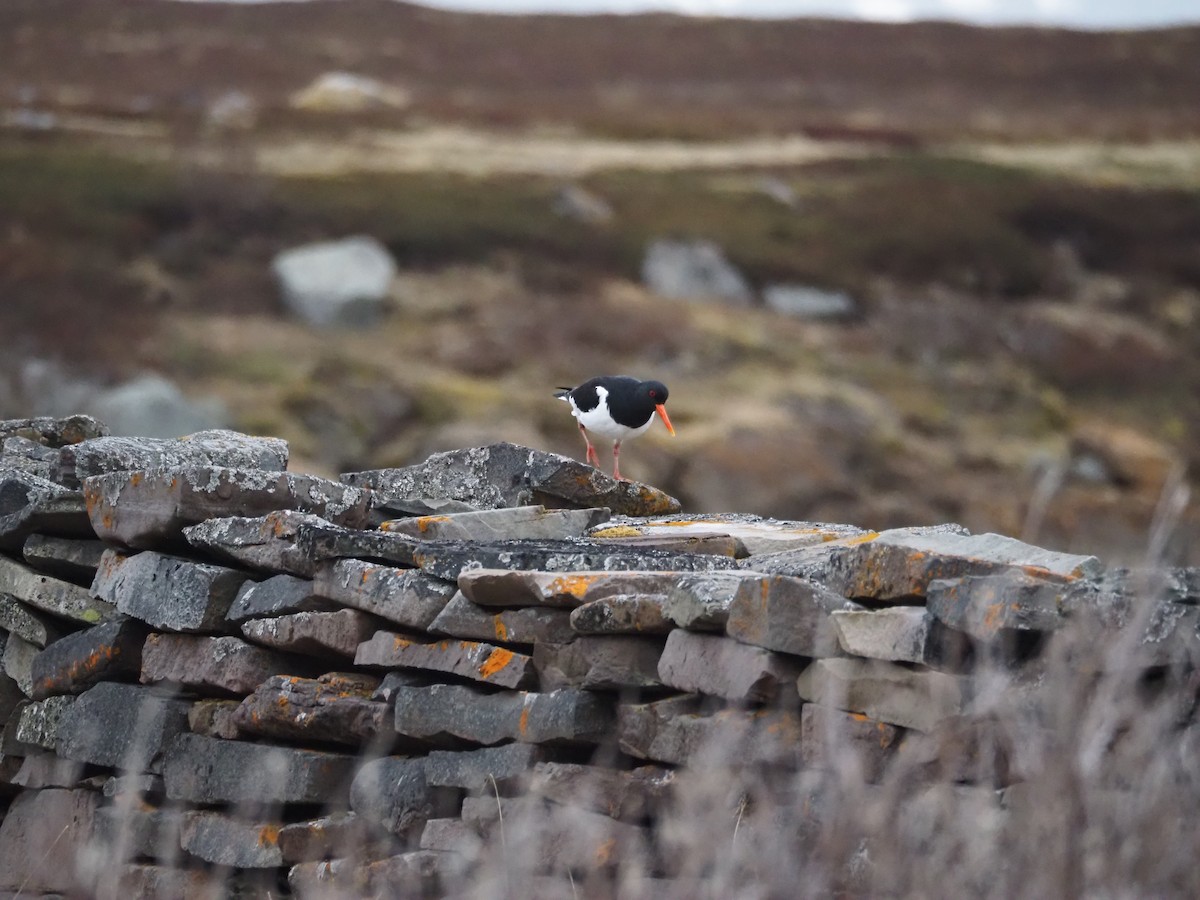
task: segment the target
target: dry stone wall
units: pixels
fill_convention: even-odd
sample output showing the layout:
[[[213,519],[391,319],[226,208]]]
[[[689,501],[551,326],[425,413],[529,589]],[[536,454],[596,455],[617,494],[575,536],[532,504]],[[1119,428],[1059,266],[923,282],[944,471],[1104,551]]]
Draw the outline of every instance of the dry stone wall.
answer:
[[[2,630],[0,893],[106,897],[297,896],[723,896],[721,856],[730,834],[705,835],[701,796],[733,830],[753,827],[753,801],[774,809],[771,838],[801,845],[845,813],[825,795],[850,767],[865,791],[901,769],[907,785],[948,785],[971,817],[1013,815],[1012,796],[1039,763],[996,723],[1003,696],[1053,732],[1052,637],[1074,619],[1096,621],[1105,642],[1122,645],[1119,665],[1162,678],[1200,659],[1195,571],[1109,572],[1093,557],[1052,552],[997,535],[972,535],[953,525],[872,533],[851,526],[766,520],[750,515],[683,516],[676,501],[647,485],[620,482],[571,459],[505,443],[447,453],[406,469],[345,474],[338,482],[289,472],[284,441],[213,431],[174,440],[111,438],[94,419],[0,421],[0,626]],[[850,865],[819,883],[846,888],[871,877]],[[1090,657],[1075,647],[1074,668],[1102,671],[1112,656]],[[680,850],[679,822],[701,822]],[[1190,706],[1171,733],[1189,735]],[[771,866],[774,845],[765,841],[756,849]],[[768,795],[744,786],[751,771]]]

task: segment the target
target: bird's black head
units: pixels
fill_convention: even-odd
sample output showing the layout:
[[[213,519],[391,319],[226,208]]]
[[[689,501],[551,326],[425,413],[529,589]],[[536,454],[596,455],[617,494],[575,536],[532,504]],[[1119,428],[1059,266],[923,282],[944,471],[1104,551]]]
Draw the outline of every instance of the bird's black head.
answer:
[[[668,398],[669,394],[668,388],[661,382],[654,380],[642,381],[638,386],[638,392],[656,406],[660,404],[664,404]]]

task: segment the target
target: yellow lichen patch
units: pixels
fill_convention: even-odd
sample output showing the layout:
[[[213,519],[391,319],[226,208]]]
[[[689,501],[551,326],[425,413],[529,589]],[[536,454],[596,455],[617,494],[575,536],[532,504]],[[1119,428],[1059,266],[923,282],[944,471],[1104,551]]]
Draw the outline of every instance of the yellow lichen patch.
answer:
[[[561,594],[581,599],[590,587],[603,576],[600,572],[596,574],[582,574],[566,575],[555,578],[548,586],[548,593]]]
[[[861,713],[855,712],[849,712],[850,717],[856,721],[863,722],[869,722],[870,720],[866,715]]]
[[[449,521],[449,516],[424,516],[417,519],[417,527],[420,532],[424,533],[434,524],[441,522]]]
[[[626,525],[619,525],[603,529],[592,533],[592,538],[615,538],[638,537],[642,536],[642,532],[638,529],[634,527]]]
[[[502,648],[494,649],[479,667],[478,671],[482,678],[489,679],[497,673],[505,668],[512,660],[514,656],[513,652]]]
[[[399,650],[407,647],[412,646],[413,642],[400,636],[394,636],[394,649]]]
[[[502,620],[501,616],[498,614],[493,616],[493,624],[496,637],[500,640],[507,640],[508,634],[508,629]]]
[[[865,543],[873,541],[880,536],[878,532],[871,531],[863,534],[848,538],[843,539],[846,544],[853,545]]]
[[[258,844],[261,847],[277,846],[278,842],[281,826],[272,824],[268,824],[259,829]]]

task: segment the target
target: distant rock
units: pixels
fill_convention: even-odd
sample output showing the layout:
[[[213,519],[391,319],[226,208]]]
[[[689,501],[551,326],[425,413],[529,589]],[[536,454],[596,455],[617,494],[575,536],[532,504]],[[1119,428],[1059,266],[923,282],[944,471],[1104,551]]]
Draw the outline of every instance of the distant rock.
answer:
[[[841,320],[852,318],[859,313],[858,303],[848,294],[840,291],[831,291],[806,285],[788,284],[774,284],[763,288],[763,299],[767,308],[783,314],[806,319]]]
[[[1072,434],[1070,447],[1074,470],[1082,472],[1092,472],[1103,480],[1133,487],[1157,497],[1174,473],[1183,471],[1183,460],[1172,448],[1139,431],[1109,422],[1098,420],[1081,424]]]
[[[406,88],[385,84],[375,79],[347,72],[329,72],[321,75],[306,87],[292,94],[288,102],[293,108],[316,112],[358,112],[375,108],[405,108],[412,103],[411,93]]]
[[[189,400],[172,381],[157,375],[147,374],[100,393],[90,400],[89,409],[96,417],[107,424],[111,435],[168,438],[226,426],[231,416],[224,404],[215,398]]]
[[[380,242],[370,236],[356,236],[340,240],[315,243],[294,248],[278,254],[272,262],[272,270],[280,286],[284,302],[290,312],[307,323],[318,326],[366,326],[380,320],[397,268],[394,259]]]
[[[660,239],[650,243],[642,267],[642,280],[650,290],[668,298],[699,300],[718,300],[737,306],[749,306],[753,301],[753,291],[744,276],[728,261],[719,247],[711,241]]]
[[[590,224],[602,224],[611,220],[614,214],[611,205],[601,197],[577,185],[566,185],[558,191],[553,202],[553,209],[556,214],[564,218]]]

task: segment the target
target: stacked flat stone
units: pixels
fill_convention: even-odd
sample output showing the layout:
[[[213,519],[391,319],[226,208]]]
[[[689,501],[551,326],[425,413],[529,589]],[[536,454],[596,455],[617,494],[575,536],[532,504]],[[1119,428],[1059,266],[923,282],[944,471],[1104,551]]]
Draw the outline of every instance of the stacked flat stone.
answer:
[[[227,432],[207,432],[174,441],[107,437],[99,422],[77,418],[0,423],[0,624],[5,636],[0,693],[0,784],[12,799],[0,828],[0,890],[101,896],[190,896],[217,887],[265,896],[285,882],[294,896],[453,896],[499,865],[517,894],[571,895],[572,885],[605,884],[635,861],[649,893],[691,889],[655,824],[696,773],[753,767],[780,774],[854,769],[868,783],[900,763],[927,778],[1001,788],[1021,779],[1019,753],[997,753],[976,683],[976,665],[1023,667],[1068,617],[1094,611],[1119,634],[1142,628],[1135,665],[1159,666],[1195,656],[1197,582],[1188,571],[1159,574],[1154,620],[1146,623],[1130,604],[1134,574],[1102,571],[1097,561],[949,526],[885,531],[734,515],[681,516],[678,502],[649,486],[616,481],[571,459],[505,443],[436,455],[417,467],[348,474],[338,482],[288,472],[286,443]]]

